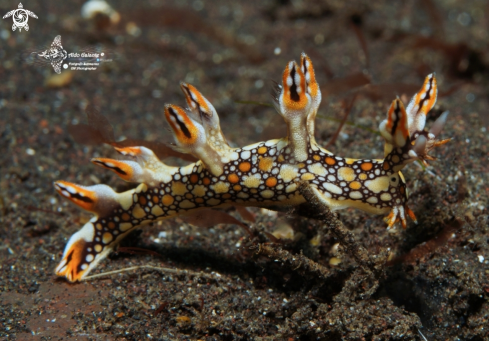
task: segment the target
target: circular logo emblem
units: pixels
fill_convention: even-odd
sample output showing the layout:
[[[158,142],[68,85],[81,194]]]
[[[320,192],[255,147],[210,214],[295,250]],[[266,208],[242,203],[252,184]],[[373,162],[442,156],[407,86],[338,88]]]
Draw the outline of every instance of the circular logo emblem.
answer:
[[[13,20],[15,25],[20,28],[25,26],[25,25],[28,21],[28,16],[25,10],[23,9],[16,9],[13,15]]]

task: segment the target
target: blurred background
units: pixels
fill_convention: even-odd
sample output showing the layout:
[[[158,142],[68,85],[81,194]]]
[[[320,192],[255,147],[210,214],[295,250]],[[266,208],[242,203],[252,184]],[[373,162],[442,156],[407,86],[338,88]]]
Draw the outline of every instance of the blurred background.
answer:
[[[122,1],[112,4],[96,1],[63,3],[46,1],[25,3],[25,7],[38,15],[39,19],[30,18],[30,31],[11,32],[12,17],[2,20],[0,57],[2,61],[1,108],[24,104],[45,106],[43,118],[49,121],[51,127],[84,121],[85,106],[92,102],[114,124],[118,138],[131,129],[135,136],[149,140],[160,139],[162,107],[165,102],[182,103],[178,81],[193,83],[212,101],[219,112],[225,127],[237,121],[246,133],[229,139],[237,145],[246,143],[245,136],[260,133],[267,128],[274,115],[272,110],[254,105],[238,105],[236,101],[270,102],[269,92],[273,85],[272,80],[279,81],[286,61],[298,59],[302,50],[312,57],[323,93],[324,103],[320,112],[334,117],[339,109],[329,106],[336,96],[347,97],[356,92],[372,100],[382,100],[386,107],[395,95],[411,95],[427,74],[435,71],[440,85],[440,97],[456,93],[471,112],[484,94],[488,62],[487,49],[487,15],[489,7],[485,1],[407,1],[401,2],[379,1],[199,1],[168,1],[148,1],[145,5]],[[63,46],[69,53],[91,47],[112,51],[115,60],[94,72],[64,72],[62,76],[55,77],[52,68],[30,65],[19,58],[22,52],[50,45],[56,35],[61,35]],[[3,13],[16,8],[17,4],[2,0],[0,4]],[[374,128],[378,123],[377,114],[383,115],[383,111],[367,118]]]

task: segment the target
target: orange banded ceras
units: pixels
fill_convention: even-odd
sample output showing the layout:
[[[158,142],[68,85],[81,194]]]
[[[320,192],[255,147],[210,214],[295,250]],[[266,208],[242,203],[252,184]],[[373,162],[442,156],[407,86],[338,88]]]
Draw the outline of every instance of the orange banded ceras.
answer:
[[[137,188],[118,194],[106,185],[82,186],[62,181],[55,182],[57,192],[84,209],[92,212],[96,215],[70,238],[56,271],[57,275],[66,277],[71,282],[83,279],[126,235],[139,226],[202,208],[236,205],[263,207],[292,206],[301,204],[305,201],[298,191],[298,181],[308,181],[317,196],[333,210],[353,207],[375,214],[390,213],[386,219],[389,227],[400,221],[405,228],[407,215],[415,219],[413,212],[407,206],[407,193],[404,179],[400,171],[404,166],[417,160],[432,160],[427,152],[449,140],[435,140],[446,120],[447,112],[441,115],[429,132],[424,130],[427,112],[434,106],[437,95],[437,84],[434,74],[428,75],[421,89],[411,100],[406,109],[400,99],[395,99],[388,110],[387,117],[380,125],[380,133],[386,139],[384,159],[369,160],[342,158],[320,147],[314,139],[314,124],[321,97],[311,60],[302,53],[300,65],[293,61],[287,64],[275,100],[276,108],[287,124],[287,137],[253,144],[242,148],[231,148],[222,133],[217,112],[210,102],[193,86],[185,83],[180,84],[188,104],[187,109],[174,105],[165,105],[165,116],[174,134],[176,149],[193,155],[200,160],[185,167],[171,167],[161,162],[150,149],[138,146],[115,149],[129,160],[98,158],[92,159],[93,163],[113,171],[125,181],[140,183]]]

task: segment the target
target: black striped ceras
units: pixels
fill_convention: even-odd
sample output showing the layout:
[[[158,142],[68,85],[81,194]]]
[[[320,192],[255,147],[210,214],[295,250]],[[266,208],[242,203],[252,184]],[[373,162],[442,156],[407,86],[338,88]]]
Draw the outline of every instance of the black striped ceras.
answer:
[[[260,207],[295,206],[305,202],[298,189],[298,181],[308,181],[318,198],[333,210],[353,207],[375,214],[389,214],[386,218],[389,227],[400,221],[405,228],[407,214],[415,221],[415,216],[406,203],[408,198],[404,179],[400,171],[404,166],[417,160],[432,160],[428,154],[430,150],[448,141],[436,139],[446,120],[448,112],[442,113],[429,132],[424,130],[427,112],[434,106],[437,96],[437,85],[434,73],[428,75],[420,91],[412,98],[406,109],[399,98],[395,99],[379,129],[386,142],[384,159],[351,159],[337,156],[317,144],[314,137],[315,118],[321,101],[321,94],[310,58],[302,53],[300,64],[292,61],[287,64],[275,100],[276,108],[287,124],[287,137],[256,143],[240,148],[231,148],[222,134],[216,109],[193,85],[182,83],[181,88],[186,98],[188,108],[167,104],[164,109],[165,116],[174,134],[176,149],[194,155],[199,161],[183,167],[172,167],[161,162],[149,148],[139,146],[116,148],[127,160],[100,158],[91,159],[93,163],[113,171],[125,181],[140,183],[136,188],[119,194],[106,185],[83,186],[57,180],[55,187],[58,193],[84,209],[92,212],[96,215],[69,239],[55,274],[66,277],[70,282],[81,280],[126,236],[137,227],[156,221],[173,217],[202,208],[236,205]]]

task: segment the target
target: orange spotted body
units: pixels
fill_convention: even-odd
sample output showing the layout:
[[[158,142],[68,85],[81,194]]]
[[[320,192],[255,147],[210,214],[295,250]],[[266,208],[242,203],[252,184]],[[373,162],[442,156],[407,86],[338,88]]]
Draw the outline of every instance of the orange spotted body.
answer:
[[[288,137],[262,142],[240,148],[230,148],[220,128],[217,113],[211,103],[193,86],[183,83],[181,87],[187,99],[188,109],[172,105],[165,105],[165,116],[174,134],[176,148],[180,151],[193,154],[200,160],[185,167],[173,167],[163,164],[149,148],[135,146],[115,149],[131,160],[118,160],[103,158],[92,159],[93,163],[113,171],[124,180],[139,183],[138,188],[118,194],[105,185],[85,187],[62,181],[55,182],[56,191],[77,205],[96,214],[85,226],[70,238],[56,272],[70,281],[81,280],[131,231],[139,226],[203,208],[236,205],[263,207],[294,206],[306,202],[297,189],[300,181],[308,181],[316,195],[333,210],[352,207],[376,214],[390,213],[386,219],[390,228],[399,220],[406,227],[406,215],[414,219],[414,214],[407,206],[407,189],[400,169],[416,160],[426,161],[432,158],[426,152],[446,142],[435,140],[446,119],[446,114],[442,115],[429,132],[424,131],[425,116],[436,101],[436,81],[433,75],[429,75],[423,87],[406,109],[398,98],[392,104],[386,120],[380,124],[380,131],[386,141],[385,158],[381,160],[357,160],[339,157],[320,147],[314,140],[314,122],[321,99],[321,95],[310,59],[303,53],[300,64],[289,62],[283,74],[283,83],[275,97],[277,110],[284,118],[288,127]]]

